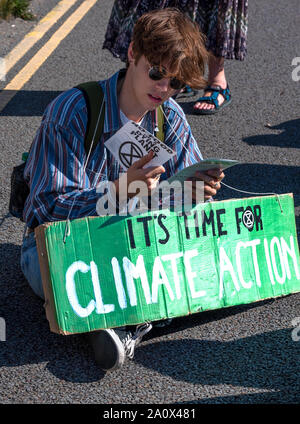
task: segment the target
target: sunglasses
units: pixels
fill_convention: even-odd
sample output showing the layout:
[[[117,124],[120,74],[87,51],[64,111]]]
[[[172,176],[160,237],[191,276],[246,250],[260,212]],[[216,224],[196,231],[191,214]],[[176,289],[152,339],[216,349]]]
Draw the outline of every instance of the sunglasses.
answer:
[[[150,79],[154,81],[158,81],[162,79],[167,78],[167,72],[165,69],[158,66],[152,66],[149,70],[148,74]],[[171,78],[170,81],[170,87],[175,90],[178,90],[183,88],[186,84],[179,80],[175,78]]]

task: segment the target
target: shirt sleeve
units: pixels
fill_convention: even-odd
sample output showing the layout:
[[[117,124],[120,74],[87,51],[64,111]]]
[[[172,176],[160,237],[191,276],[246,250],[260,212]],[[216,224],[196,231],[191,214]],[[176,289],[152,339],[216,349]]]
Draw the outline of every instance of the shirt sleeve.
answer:
[[[98,193],[96,187],[90,187],[89,180],[85,170],[84,161],[86,157],[83,144],[70,128],[65,128],[50,122],[44,122],[38,131],[30,151],[24,174],[29,183],[30,193],[25,204],[24,215],[24,220],[30,228],[45,222],[78,218],[91,215],[97,215],[96,206],[98,200],[105,193]]]
[[[197,143],[193,135],[190,127],[184,115],[178,113],[172,109],[169,109],[169,113],[166,113],[166,133],[165,142],[175,153],[172,159],[167,162],[164,166],[166,170],[164,177],[164,180],[176,174],[177,172],[202,160],[203,158]]]

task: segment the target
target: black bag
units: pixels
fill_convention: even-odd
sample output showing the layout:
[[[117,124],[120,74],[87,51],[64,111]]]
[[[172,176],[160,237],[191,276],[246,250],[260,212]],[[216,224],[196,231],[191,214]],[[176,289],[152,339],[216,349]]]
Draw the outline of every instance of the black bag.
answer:
[[[29,188],[24,178],[24,171],[26,162],[25,152],[23,155],[23,159],[25,159],[23,163],[19,165],[14,167],[11,177],[11,189],[9,207],[9,212],[14,216],[21,219],[23,222],[22,214],[23,216],[23,211],[26,199],[29,194]]]

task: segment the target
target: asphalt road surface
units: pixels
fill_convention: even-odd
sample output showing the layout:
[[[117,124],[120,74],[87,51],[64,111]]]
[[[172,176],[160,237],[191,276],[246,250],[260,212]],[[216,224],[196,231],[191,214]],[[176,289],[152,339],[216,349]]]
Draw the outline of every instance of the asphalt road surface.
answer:
[[[20,249],[24,227],[22,223],[8,214],[8,203],[10,188],[10,174],[13,166],[20,161],[20,155],[28,149],[40,122],[43,111],[50,100],[62,91],[84,81],[106,78],[122,66],[121,62],[101,47],[113,0],[102,0],[97,2],[60,43],[50,56],[33,72],[31,77],[0,112],[0,179],[0,316],[6,322],[6,341],[0,341],[0,403],[83,403],[119,403],[130,404],[167,403],[187,404],[268,403],[284,404],[299,403],[299,342],[292,335],[295,319],[300,316],[300,294],[174,319],[170,327],[151,331],[137,350],[133,361],[128,361],[120,371],[105,374],[94,363],[92,351],[81,335],[61,336],[50,332],[42,301],[33,294],[22,274],[19,264]],[[185,100],[182,104],[204,157],[220,157],[238,159],[242,164],[228,170],[224,182],[241,190],[259,193],[294,193],[296,222],[299,229],[300,197],[300,94],[300,81],[292,78],[292,60],[300,55],[300,0],[250,0],[249,5],[249,23],[248,54],[244,62],[226,61],[226,73],[233,96],[232,105],[212,117],[193,116],[192,109],[193,99]],[[18,20],[0,24],[0,57],[4,57],[36,24]],[[83,1],[78,1],[14,66],[0,85],[1,89],[12,81]],[[32,1],[41,18],[59,2]],[[224,187],[220,198],[238,198],[248,196]]]

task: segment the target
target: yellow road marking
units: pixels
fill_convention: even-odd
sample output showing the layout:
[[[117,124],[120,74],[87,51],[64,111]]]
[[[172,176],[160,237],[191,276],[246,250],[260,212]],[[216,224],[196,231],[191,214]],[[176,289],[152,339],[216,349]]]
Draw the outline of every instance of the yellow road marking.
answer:
[[[33,46],[36,42],[40,40],[51,27],[79,0],[62,0],[43,18],[39,22],[32,31],[25,35],[21,42],[18,43],[13,50],[6,55],[4,59],[6,75],[10,70]]]
[[[98,0],[85,0],[61,26],[52,36],[49,40],[33,57],[12,80],[4,89],[0,94],[0,113],[12,98],[13,98],[17,91],[21,89],[30,79],[34,74],[53,52],[64,38],[70,33],[77,24],[95,4]]]

